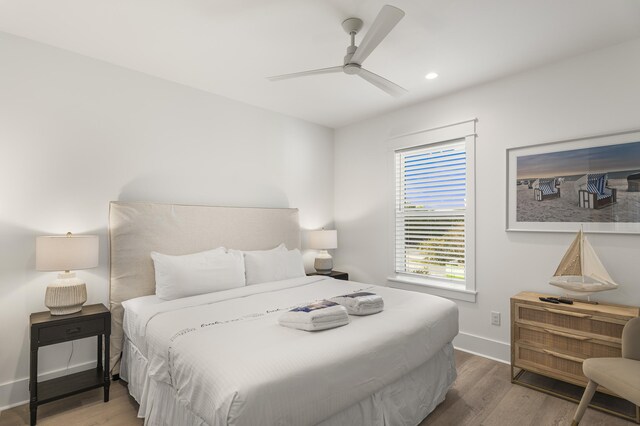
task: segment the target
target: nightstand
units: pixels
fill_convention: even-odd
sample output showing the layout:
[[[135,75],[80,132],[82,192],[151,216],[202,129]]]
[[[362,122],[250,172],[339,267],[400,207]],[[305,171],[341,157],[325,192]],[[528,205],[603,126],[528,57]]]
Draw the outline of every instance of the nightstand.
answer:
[[[349,276],[348,273],[334,270],[329,274],[320,274],[316,272],[306,274],[308,275],[306,276],[311,276],[320,275],[327,276],[340,280],[349,280]]]
[[[111,323],[110,311],[102,304],[85,305],[80,312],[67,315],[51,315],[49,311],[34,313],[30,315],[30,334],[31,340],[30,357],[30,378],[29,382],[30,396],[30,425],[36,425],[37,406],[95,388],[104,387],[104,402],[109,401],[109,388],[110,384],[109,373],[109,342]],[[97,335],[97,364],[96,368],[64,376],[38,383],[37,379],[38,369],[38,348],[45,346],[85,338]],[[103,359],[103,337],[104,339],[104,362]]]

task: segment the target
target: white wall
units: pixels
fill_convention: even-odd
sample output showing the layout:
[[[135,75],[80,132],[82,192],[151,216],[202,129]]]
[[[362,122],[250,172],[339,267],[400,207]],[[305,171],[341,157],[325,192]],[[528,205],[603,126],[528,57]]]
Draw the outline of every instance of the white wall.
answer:
[[[551,291],[546,282],[573,236],[565,234],[505,233],[505,148],[640,127],[637,101],[640,97],[640,39],[408,108],[337,130],[334,137],[332,130],[23,39],[0,33],[0,294],[0,407],[26,400],[29,350],[28,313],[43,310],[44,288],[56,275],[34,271],[34,242],[37,235],[66,232],[97,233],[101,238],[100,268],[77,273],[88,282],[89,303],[108,302],[107,209],[109,200],[138,200],[244,206],[299,207],[302,228],[317,228],[331,223],[334,211],[340,246],[335,252],[336,268],[350,272],[352,279],[385,284],[389,273],[388,208],[391,172],[387,166],[387,137],[478,117],[477,162],[477,304],[459,302],[462,336],[457,345],[503,359],[508,358],[509,322],[509,297],[522,290]],[[594,235],[589,238],[614,278],[622,284],[619,290],[598,296],[603,300],[640,305],[639,265],[640,235]],[[66,368],[70,344],[41,349],[41,373]],[[93,339],[76,344],[71,367],[94,360]],[[489,311],[502,311],[503,326],[489,325]]]
[[[336,130],[335,155],[335,223],[339,233],[339,249],[336,253],[336,269],[349,271],[353,280],[385,284],[390,271],[388,227],[390,223],[389,210],[392,172],[387,165],[387,139],[392,136],[453,123],[477,117],[476,174],[476,265],[477,303],[459,302],[461,335],[455,345],[505,360],[509,360],[509,297],[521,291],[555,292],[547,283],[574,235],[559,233],[505,233],[506,185],[506,148],[617,131],[640,128],[639,102],[640,96],[640,39],[588,54],[397,111]],[[640,235],[599,234],[588,237],[613,278],[622,285],[618,290],[598,295],[599,300],[640,306]],[[490,311],[502,312],[502,326],[490,326]]]
[[[317,228],[331,224],[333,213],[333,130],[267,111],[23,39],[0,33],[0,212],[0,407],[26,400],[29,359],[28,313],[44,310],[44,288],[57,274],[35,272],[34,248],[36,235],[71,232],[99,234],[101,251],[99,268],[77,273],[88,282],[89,303],[108,302],[107,218],[109,200],[139,200],[236,206],[299,207],[302,228]],[[42,348],[40,355],[41,374],[66,367],[71,344]],[[96,359],[92,339],[75,345],[72,366]]]

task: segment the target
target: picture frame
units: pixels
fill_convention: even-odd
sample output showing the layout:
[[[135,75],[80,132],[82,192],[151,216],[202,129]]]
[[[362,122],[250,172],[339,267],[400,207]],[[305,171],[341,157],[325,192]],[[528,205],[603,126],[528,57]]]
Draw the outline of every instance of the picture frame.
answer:
[[[607,134],[511,148],[506,149],[507,177],[506,231],[547,232],[577,232],[582,225],[584,232],[607,233],[640,234],[640,129]]]

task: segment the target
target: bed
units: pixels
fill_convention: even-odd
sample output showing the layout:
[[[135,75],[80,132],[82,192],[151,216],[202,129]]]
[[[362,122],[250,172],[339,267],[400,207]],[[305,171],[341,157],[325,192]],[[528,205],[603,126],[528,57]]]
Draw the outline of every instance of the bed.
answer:
[[[149,425],[417,425],[440,403],[456,377],[452,341],[458,331],[457,306],[446,299],[363,283],[339,281],[323,276],[304,276],[165,301],[155,295],[153,265],[148,253],[155,251],[171,254],[187,254],[222,246],[243,250],[266,250],[283,243],[289,248],[300,248],[300,235],[297,210],[190,206],[119,202],[110,204],[110,222],[112,341],[112,372],[128,382],[130,394],[140,403],[139,414]],[[351,317],[348,326],[317,332],[308,332],[281,327],[277,323],[278,316],[291,307],[356,291],[372,291],[385,299],[385,311],[371,316]]]

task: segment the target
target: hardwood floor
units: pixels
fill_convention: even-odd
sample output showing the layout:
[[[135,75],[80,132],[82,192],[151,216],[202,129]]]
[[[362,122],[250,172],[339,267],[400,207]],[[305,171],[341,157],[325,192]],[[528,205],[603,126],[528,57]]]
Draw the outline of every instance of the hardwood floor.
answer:
[[[103,402],[103,389],[97,389],[43,405],[38,407],[37,426],[48,426],[137,426],[143,424],[143,420],[136,417],[138,405],[129,395],[124,381],[115,381],[110,385],[110,400],[107,404]],[[5,411],[0,412],[0,426],[29,425],[29,412],[28,403]]]
[[[458,378],[447,394],[445,401],[436,408],[419,426],[481,425],[486,426],[570,426],[577,404],[528,388],[510,383],[510,366],[491,360],[456,350],[456,361]],[[636,424],[589,408],[581,421],[580,426],[631,426]]]
[[[528,426],[569,425],[576,408],[576,404],[530,389],[510,383],[508,365],[456,350],[458,378],[446,398],[419,426],[481,425],[486,426]],[[112,383],[110,402],[102,403],[102,390],[95,390],[41,406],[38,410],[38,426],[136,426],[144,423],[136,417],[138,405],[128,394],[124,381]],[[580,426],[631,426],[636,424],[588,408]],[[0,412],[0,426],[27,425],[29,417],[28,404]]]

